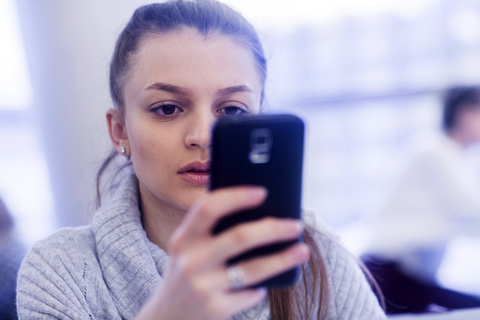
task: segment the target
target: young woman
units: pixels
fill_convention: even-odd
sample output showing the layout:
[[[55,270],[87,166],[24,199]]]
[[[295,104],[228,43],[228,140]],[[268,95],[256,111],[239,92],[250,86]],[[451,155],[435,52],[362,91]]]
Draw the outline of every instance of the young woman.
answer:
[[[227,6],[209,0],[205,1],[175,1],[138,8],[117,41],[110,71],[110,89],[115,108],[107,111],[107,123],[115,152],[124,156],[133,170],[118,187],[114,195],[97,210],[92,225],[81,228],[61,230],[35,245],[23,263],[18,280],[18,307],[20,318],[101,319],[376,319],[385,316],[355,260],[325,234],[291,220],[270,218],[237,226],[213,237],[210,231],[218,219],[239,210],[260,205],[268,195],[262,187],[246,186],[207,192],[211,126],[217,118],[260,112],[264,94],[266,63],[261,45],[252,26]],[[298,237],[303,231],[305,241],[274,255],[253,259],[228,268],[225,263],[230,258],[257,246]],[[294,288],[268,291],[261,289],[242,289],[296,266],[303,265],[301,280]]]

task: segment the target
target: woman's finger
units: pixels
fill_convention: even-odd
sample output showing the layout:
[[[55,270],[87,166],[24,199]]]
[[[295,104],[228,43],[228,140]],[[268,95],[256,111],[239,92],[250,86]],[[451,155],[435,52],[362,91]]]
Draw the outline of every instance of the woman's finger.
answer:
[[[235,267],[242,272],[241,279],[242,283],[241,286],[244,287],[255,285],[263,281],[280,274],[306,262],[309,256],[309,249],[307,245],[303,243],[292,245],[292,246],[278,253],[258,258],[251,259],[247,261],[236,264]],[[226,271],[224,273],[224,285],[226,289],[235,289],[240,284],[236,283],[233,283]]]
[[[231,273],[231,267],[223,266],[213,269],[202,277],[202,281],[203,285],[212,289],[229,292],[235,289],[252,286],[289,270],[306,262],[309,256],[309,249],[307,245],[303,243],[295,244],[280,252],[266,256],[258,257],[246,261],[238,262],[234,267],[236,275]]]
[[[214,226],[219,219],[235,212],[255,207],[263,203],[267,195],[266,189],[262,187],[251,186],[236,187],[224,188],[216,190],[199,199],[193,206],[173,235],[170,244],[170,251],[174,251],[183,247],[193,240],[200,236],[209,235]]]
[[[269,217],[259,220],[238,225],[214,237],[210,245],[205,250],[209,258],[207,262],[209,266],[217,265],[251,249],[261,246],[283,241],[293,240],[298,238],[303,231],[303,224],[299,221],[295,219],[282,219]]]

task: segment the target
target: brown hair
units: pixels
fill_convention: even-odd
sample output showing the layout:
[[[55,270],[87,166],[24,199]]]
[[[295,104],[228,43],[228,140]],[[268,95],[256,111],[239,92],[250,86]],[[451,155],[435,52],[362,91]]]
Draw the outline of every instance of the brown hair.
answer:
[[[121,121],[124,121],[125,108],[123,91],[133,58],[138,49],[141,39],[152,33],[166,33],[184,27],[194,28],[206,37],[215,33],[231,37],[241,45],[251,50],[253,54],[262,85],[261,104],[264,98],[264,88],[267,71],[265,55],[261,43],[255,30],[241,15],[226,5],[213,0],[201,0],[193,1],[176,0],[163,3],[157,3],[140,7],[134,13],[127,25],[118,38],[110,67],[110,93],[114,104],[120,115]],[[269,290],[271,318],[275,320],[281,320],[306,319],[326,319],[328,303],[328,284],[325,264],[317,244],[314,238],[315,230],[307,226],[305,230],[304,240],[311,250],[311,256],[307,264],[301,267],[303,271],[300,282],[293,288],[274,290]],[[117,154],[114,149],[102,165],[97,175],[97,205],[101,205],[100,186],[100,178]],[[317,307],[317,315],[312,315]]]

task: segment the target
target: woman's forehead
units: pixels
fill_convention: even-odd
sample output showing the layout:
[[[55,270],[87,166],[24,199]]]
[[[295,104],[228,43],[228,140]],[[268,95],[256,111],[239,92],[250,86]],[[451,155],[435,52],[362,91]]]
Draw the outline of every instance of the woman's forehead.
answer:
[[[170,83],[181,86],[197,85],[200,80],[205,84],[223,83],[229,85],[240,84],[255,87],[261,87],[260,77],[257,70],[253,53],[229,36],[217,34],[212,34],[208,36],[203,35],[193,28],[184,28],[165,33],[152,33],[144,37],[140,43],[137,51],[133,58],[129,77],[133,81],[134,85],[143,87],[149,83],[162,82]]]

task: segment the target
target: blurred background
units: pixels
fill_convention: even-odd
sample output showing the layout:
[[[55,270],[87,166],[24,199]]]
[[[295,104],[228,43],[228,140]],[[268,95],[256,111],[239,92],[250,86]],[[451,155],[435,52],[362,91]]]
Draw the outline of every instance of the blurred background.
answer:
[[[340,234],[345,245],[358,256],[365,251],[369,238],[368,222],[378,215],[417,144],[439,134],[441,117],[441,95],[451,85],[480,83],[480,0],[300,0],[292,1],[270,0],[226,0],[257,27],[269,58],[269,78],[267,86],[267,106],[270,112],[289,112],[300,116],[307,122],[307,142],[303,206],[315,211]],[[150,1],[136,0],[105,0],[61,1],[0,0],[0,195],[14,218],[16,233],[27,248],[58,228],[89,223],[95,207],[95,173],[111,149],[103,114],[111,105],[108,93],[108,66],[116,38],[136,7]],[[451,241],[437,276],[442,285],[480,295],[480,242],[476,237],[458,236]],[[480,150],[471,147],[465,154],[480,183]]]

